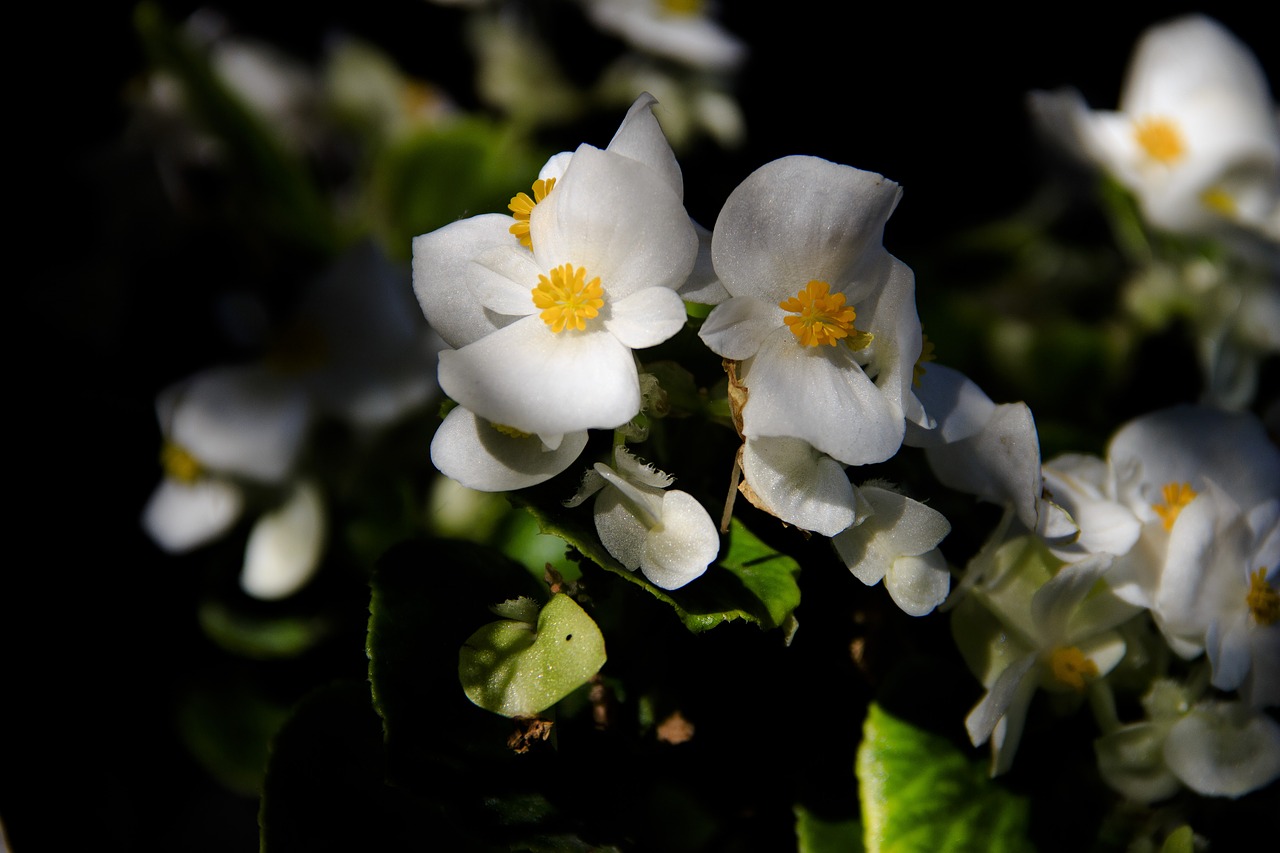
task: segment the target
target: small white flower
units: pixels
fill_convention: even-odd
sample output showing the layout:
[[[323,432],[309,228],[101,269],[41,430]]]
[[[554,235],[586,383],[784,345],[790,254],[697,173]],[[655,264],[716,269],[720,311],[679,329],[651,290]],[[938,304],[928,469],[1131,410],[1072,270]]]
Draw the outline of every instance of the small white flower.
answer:
[[[615,449],[615,468],[597,462],[577,495],[565,505],[576,506],[595,493],[595,525],[601,541],[611,555],[631,571],[639,570],[654,584],[664,589],[674,590],[701,576],[717,556],[720,544],[719,535],[708,513],[697,500],[686,492],[668,489],[674,478],[648,465],[643,465],[622,446]]]
[[[863,485],[858,493],[872,511],[854,526],[833,537],[832,542],[842,561],[859,580],[870,587],[882,581],[894,602],[908,615],[921,616],[930,612],[945,600],[950,587],[950,576],[945,559],[936,547],[950,531],[950,524],[942,514],[919,502],[887,489],[871,485]]]
[[[450,411],[437,429],[431,444],[431,461],[442,473],[468,488],[491,492],[516,490],[541,483],[564,471],[577,459],[589,440],[586,430],[565,434],[557,447],[549,448],[541,438],[489,422],[460,406]]]

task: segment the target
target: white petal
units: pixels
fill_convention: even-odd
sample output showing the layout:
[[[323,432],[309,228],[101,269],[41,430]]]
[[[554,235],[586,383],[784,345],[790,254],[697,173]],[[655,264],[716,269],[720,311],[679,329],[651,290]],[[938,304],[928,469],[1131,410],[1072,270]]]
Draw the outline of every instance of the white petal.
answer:
[[[901,195],[900,186],[882,176],[812,157],[792,156],[769,162],[755,171],[734,190],[724,204],[713,232],[713,259],[717,273],[731,296],[751,295],[773,305],[792,297],[811,280],[826,281],[834,291],[841,291],[866,268],[886,262],[887,255],[882,246],[883,227]]]
[[[910,616],[922,616],[931,612],[946,599],[950,586],[950,575],[945,557],[936,548],[918,556],[903,556],[894,560],[885,577],[885,587],[898,607]]]
[[[299,382],[263,367],[246,366],[211,369],[165,391],[172,400],[160,408],[171,411],[171,421],[161,426],[171,440],[190,453],[207,469],[266,482],[278,482],[291,472],[312,415],[309,398]]]
[[[601,542],[609,553],[629,570],[634,571],[640,568],[644,559],[645,543],[649,534],[652,517],[645,502],[639,504],[618,488],[604,488],[598,493],[593,507],[595,526]],[[660,490],[651,490],[656,493],[654,497],[660,500]]]
[[[1198,706],[1172,728],[1165,742],[1164,755],[1167,765],[1190,788],[1203,795],[1237,797],[1266,786],[1280,776],[1280,725],[1265,715],[1253,713],[1237,703],[1205,703]]]
[[[262,516],[253,527],[246,548],[245,561],[240,580],[241,587],[251,596],[265,600],[278,600],[294,594],[311,579],[319,565],[326,537],[326,518],[320,491],[314,483],[304,481],[297,484],[283,506]]]
[[[978,385],[956,370],[936,363],[929,363],[924,366],[924,372],[920,384],[914,392],[929,416],[936,421],[936,427],[930,431],[908,423],[905,441],[909,446],[923,447],[959,441],[975,435],[992,416],[996,406]]]
[[[483,271],[472,268],[474,259],[490,249],[519,246],[509,229],[514,221],[513,217],[497,214],[486,214],[455,222],[413,239],[413,288],[427,321],[451,347],[461,347],[488,334],[510,321],[486,312],[466,283],[472,276],[485,275]]]
[[[790,330],[784,326],[766,339],[744,373],[749,396],[743,411],[744,433],[749,437],[786,436],[804,439],[820,451],[847,465],[861,465],[884,461],[894,455],[900,446],[905,429],[902,413],[863,372],[845,345],[804,347]]]
[[[606,149],[642,163],[652,169],[663,182],[667,184],[679,199],[683,200],[683,182],[680,168],[673,151],[654,115],[654,110],[657,100],[647,92],[643,92],[635,100]]]
[[[699,335],[711,350],[725,358],[741,360],[754,356],[768,336],[781,328],[785,328],[783,320],[785,313],[776,305],[748,296],[730,297],[711,311],[699,331]]]
[[[1167,726],[1150,723],[1138,723],[1123,727],[1097,739],[1094,744],[1100,774],[1109,785],[1131,800],[1141,803],[1150,803],[1170,797],[1181,788],[1180,780],[1167,768],[1163,754]]]
[[[682,299],[688,302],[710,305],[717,305],[727,300],[730,296],[714,271],[711,250],[712,233],[695,221],[693,225],[698,239],[698,254],[688,279],[678,290]]]
[[[1205,638],[1205,648],[1211,664],[1213,686],[1221,690],[1236,690],[1243,684],[1251,669],[1253,648],[1248,611],[1231,614],[1226,618],[1215,620],[1210,626]]]
[[[606,331],[554,332],[537,316],[529,316],[459,350],[440,353],[439,381],[443,390],[457,402],[487,420],[534,434],[572,433],[592,428],[613,429],[631,419],[640,409],[639,379],[631,352]]]
[[[205,544],[221,536],[237,521],[243,509],[243,496],[240,488],[228,481],[216,478],[203,478],[191,485],[166,477],[151,495],[143,511],[142,524],[147,533],[161,548],[170,553],[183,553]]]
[[[838,554],[852,573],[867,585],[873,585],[883,578],[900,556],[920,556],[933,549],[950,530],[950,525],[941,514],[923,504],[891,491],[873,486],[865,486],[858,491],[872,511],[855,526],[832,538]]]
[[[441,472],[470,489],[493,492],[520,489],[543,482],[562,472],[577,459],[587,442],[589,434],[585,431],[567,434],[557,449],[551,450],[536,436],[521,438],[501,433],[489,423],[463,407],[455,407],[446,417],[437,430],[431,444],[431,460]]]
[[[645,165],[620,155],[583,145],[575,152],[563,177],[550,194],[532,210],[530,222],[533,251],[539,266],[549,270],[566,262],[586,269],[589,277],[599,277],[609,303],[651,286],[677,290],[687,279],[697,256],[698,240],[688,216],[676,194]]]
[[[815,450],[804,440],[782,437],[748,438],[742,450],[743,473],[747,483],[774,515],[789,524],[827,536],[834,536],[854,523],[856,516],[856,500],[853,488],[841,464]]]
[[[540,277],[549,271],[540,269],[529,252],[523,249],[512,239],[508,244],[475,251],[471,263],[463,268],[461,280],[478,303],[486,309],[485,317],[494,317],[500,325],[506,325],[509,317],[520,317],[538,312],[532,294],[540,281]]]
[[[1269,439],[1260,421],[1249,413],[1234,413],[1206,407],[1182,405],[1158,411],[1130,421],[1113,436],[1108,449],[1108,457],[1114,467],[1135,462],[1140,466],[1142,482],[1151,486],[1150,502],[1158,502],[1160,489],[1164,484],[1188,482],[1198,492],[1204,490],[1206,477],[1219,484],[1238,506],[1249,507],[1280,496],[1280,451]]]
[[[1030,654],[1017,659],[1002,671],[993,685],[966,717],[965,725],[973,745],[980,746],[989,739],[996,725],[1005,715],[1019,690],[1020,685],[1032,674],[1032,669],[1036,662],[1036,655]]]
[[[667,340],[683,328],[686,318],[686,313],[683,302],[675,292],[667,288],[655,287],[638,291],[618,301],[613,302],[604,315],[604,327],[624,345],[632,349],[642,349],[654,346]]]
[[[962,441],[926,449],[927,458],[935,474],[943,484],[997,504],[1013,506],[1019,520],[1030,530],[1036,529],[1041,485],[1039,442],[1030,409],[1022,403],[1000,405],[979,433]]]
[[[720,540],[715,525],[704,507],[687,492],[676,490],[664,492],[660,527],[650,531],[646,539],[640,568],[648,579],[661,588],[671,590],[679,588],[702,575],[718,555]]]

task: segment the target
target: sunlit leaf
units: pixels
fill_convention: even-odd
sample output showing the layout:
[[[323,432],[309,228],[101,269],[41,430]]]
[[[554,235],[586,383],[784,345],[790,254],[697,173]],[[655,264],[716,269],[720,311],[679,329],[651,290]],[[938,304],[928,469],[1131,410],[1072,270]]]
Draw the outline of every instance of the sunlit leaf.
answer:
[[[871,853],[939,853],[943,851],[986,851],[1008,853],[1034,850],[1027,836],[1029,804],[1001,788],[987,776],[986,764],[972,761],[944,737],[913,727],[872,703],[864,727],[864,740],[858,751],[856,764],[865,833],[865,847]]]

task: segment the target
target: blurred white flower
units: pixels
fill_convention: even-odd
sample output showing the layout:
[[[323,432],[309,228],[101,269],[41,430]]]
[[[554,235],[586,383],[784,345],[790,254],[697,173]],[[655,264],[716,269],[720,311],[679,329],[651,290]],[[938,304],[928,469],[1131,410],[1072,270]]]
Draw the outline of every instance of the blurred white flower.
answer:
[[[1117,111],[1090,111],[1077,91],[1033,94],[1033,106],[1050,128],[1069,135],[1068,140],[1135,194],[1148,222],[1169,231],[1196,234],[1221,233],[1227,225],[1238,225],[1280,241],[1280,127],[1263,70],[1248,49],[1214,19],[1192,14],[1151,27],[1141,37],[1131,59]]]
[[[1126,643],[1115,627],[1138,611],[1116,598],[1099,582],[1106,567],[1107,559],[1096,556],[1061,568],[1050,576],[1051,557],[1033,537],[1023,537],[1001,545],[993,560],[1007,564],[979,571],[985,581],[971,588],[957,608],[952,625],[955,638],[966,660],[988,690],[966,718],[965,724],[974,746],[992,741],[992,776],[1003,773],[1011,766],[1031,700],[1037,689],[1083,695],[1094,681],[1110,672],[1124,656]]]
[[[601,29],[618,35],[637,49],[697,69],[720,72],[735,70],[747,56],[747,46],[708,16],[708,4],[702,0],[583,0],[588,16]]]
[[[1280,776],[1280,725],[1266,715],[1238,702],[1194,701],[1196,692],[1163,678],[1154,683],[1143,699],[1146,720],[1122,726],[1094,742],[1101,775],[1108,784],[1135,802],[1149,803],[1165,799],[1176,793],[1183,785],[1202,795],[1234,798],[1261,789]]]
[[[581,489],[566,505],[575,507],[594,494],[595,525],[601,541],[611,555],[631,571],[639,570],[654,584],[664,589],[674,590],[701,576],[718,555],[720,540],[714,524],[705,508],[688,493],[667,488],[674,482],[671,476],[642,463],[621,445],[615,448],[614,467],[598,463],[588,472]]]

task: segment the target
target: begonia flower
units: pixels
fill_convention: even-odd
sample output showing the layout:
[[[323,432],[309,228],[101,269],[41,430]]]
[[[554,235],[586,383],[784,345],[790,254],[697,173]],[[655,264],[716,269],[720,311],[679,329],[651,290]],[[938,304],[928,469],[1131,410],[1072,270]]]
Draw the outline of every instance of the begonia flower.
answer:
[[[966,661],[988,690],[966,718],[965,725],[975,747],[991,741],[993,776],[1004,772],[1011,766],[1032,697],[1037,689],[1083,696],[1092,682],[1110,672],[1123,658],[1127,643],[1115,627],[1140,611],[1116,598],[1100,581],[1109,560],[1099,555],[1051,571],[1056,561],[1035,537],[1027,536],[1008,541],[993,553],[996,566],[978,572],[984,580],[970,588],[955,610],[952,632]]]
[[[870,512],[857,523],[832,538],[836,552],[855,577],[870,587],[882,580],[894,603],[908,615],[921,616],[930,612],[945,600],[950,587],[950,575],[946,561],[936,547],[950,531],[950,524],[942,514],[924,504],[880,486],[865,484],[859,488],[859,496],[870,506]]]
[[[578,458],[589,440],[586,430],[565,434],[556,448],[550,448],[539,437],[486,421],[460,405],[451,410],[437,429],[431,444],[431,460],[438,470],[462,485],[475,490],[492,492],[516,490],[544,482],[565,470]]]
[[[749,395],[741,411],[744,438],[783,437],[802,439],[818,451],[845,465],[863,465],[890,459],[902,444],[906,420],[929,423],[911,388],[914,364],[921,351],[921,332],[914,301],[914,278],[909,268],[883,249],[882,231],[901,194],[898,185],[878,175],[812,157],[792,156],[768,163],[749,176],[727,199],[713,231],[712,252],[715,269],[730,298],[713,309],[699,332],[705,343],[720,356],[740,362],[736,374]]]
[[[614,468],[598,462],[588,473],[579,492],[565,504],[575,507],[594,494],[595,526],[601,542],[613,557],[631,571],[639,570],[655,585],[668,590],[678,589],[703,574],[717,556],[720,544],[719,535],[706,509],[692,496],[685,492],[668,488],[675,478],[639,461],[622,446],[615,448]]]
[[[569,157],[559,181],[529,206],[527,235],[512,226],[512,217],[484,214],[414,238],[415,290],[428,320],[446,341],[460,347],[440,354],[439,382],[453,400],[487,421],[540,437],[549,449],[558,447],[564,434],[595,428],[613,429],[629,421],[640,409],[639,381],[632,350],[654,346],[675,334],[685,324],[685,306],[676,291],[690,275],[698,250],[698,239],[670,178],[651,163],[653,137],[630,133],[606,151],[583,144]],[[638,150],[647,162],[627,156]]]
[[[1078,92],[1035,93],[1032,104],[1043,120],[1135,194],[1146,220],[1160,228],[1180,233],[1201,234],[1221,232],[1225,225],[1239,225],[1280,240],[1280,129],[1264,72],[1247,47],[1212,18],[1190,14],[1149,28],[1139,40],[1129,65],[1117,111],[1090,111]]]
[[[1196,692],[1164,678],[1155,682],[1142,699],[1147,719],[1119,727],[1094,741],[1101,776],[1111,786],[1135,802],[1150,803],[1169,798],[1184,785],[1200,795],[1236,798],[1260,789],[1280,777],[1280,726],[1266,715],[1237,702],[1195,700]]]

